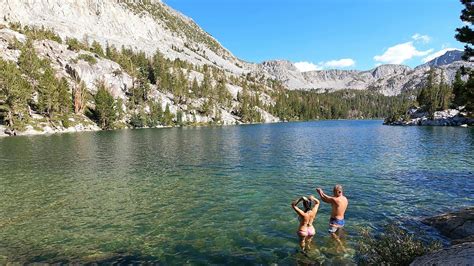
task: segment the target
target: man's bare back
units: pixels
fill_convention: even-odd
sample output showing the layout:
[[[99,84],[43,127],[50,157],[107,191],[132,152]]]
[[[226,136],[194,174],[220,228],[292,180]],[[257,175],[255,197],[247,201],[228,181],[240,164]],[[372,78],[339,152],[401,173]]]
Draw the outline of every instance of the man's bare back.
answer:
[[[346,197],[342,195],[341,196],[335,197],[334,198],[334,202],[330,205],[332,205],[332,208],[331,217],[341,220],[345,219],[344,218],[344,215],[348,205],[348,201]]]
[[[341,185],[336,185],[333,190],[333,196],[329,196],[324,193],[321,188],[317,188],[316,190],[320,196],[322,201],[326,202],[331,204],[332,208],[331,215],[329,222],[330,229],[328,230],[333,233],[339,228],[345,226],[344,216],[348,206],[348,200],[343,194],[343,190]]]

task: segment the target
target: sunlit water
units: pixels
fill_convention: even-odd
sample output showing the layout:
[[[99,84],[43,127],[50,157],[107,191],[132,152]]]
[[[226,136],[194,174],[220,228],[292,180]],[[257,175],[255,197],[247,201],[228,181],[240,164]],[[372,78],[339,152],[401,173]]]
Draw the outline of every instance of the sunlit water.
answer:
[[[107,261],[215,264],[270,263],[293,264],[297,262],[346,263],[354,262],[354,251],[360,227],[376,228],[389,221],[399,221],[421,227],[420,218],[474,204],[474,129],[443,127],[383,127],[381,121],[326,121],[318,122],[221,127],[133,130],[0,139],[0,262],[72,262]],[[290,200],[313,192],[318,185],[329,192],[335,183],[343,184],[350,202],[346,223],[348,253],[337,253],[326,230],[330,207],[323,204],[315,224],[317,230],[314,249],[305,256],[297,252],[297,217],[290,207]],[[440,237],[433,230],[432,237]]]

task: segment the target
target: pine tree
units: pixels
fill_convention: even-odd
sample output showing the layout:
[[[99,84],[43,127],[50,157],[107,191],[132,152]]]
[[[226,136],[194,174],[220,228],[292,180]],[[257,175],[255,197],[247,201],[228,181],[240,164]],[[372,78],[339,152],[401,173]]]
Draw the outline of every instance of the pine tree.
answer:
[[[474,22],[474,4],[473,0],[461,0],[461,2],[465,7],[462,11],[460,18],[464,22],[468,25],[456,29],[457,33],[455,37],[457,40],[466,44],[465,46],[463,59],[472,62],[471,58],[474,57],[474,51],[473,47],[474,43],[474,30],[471,28]],[[459,105],[465,105],[467,111],[474,111],[474,82],[473,71],[469,69],[469,78],[464,88],[464,92],[460,92],[456,100]]]
[[[102,129],[112,129],[116,120],[116,104],[114,99],[103,83],[99,83],[97,92],[94,98],[96,107],[95,110],[97,117],[99,123]]]
[[[167,90],[169,89],[169,80],[168,76],[169,72],[169,66],[167,61],[162,54],[158,51],[156,51],[152,59],[151,67],[153,70],[153,74],[156,80],[156,85],[159,85],[160,88]]]
[[[177,123],[179,126],[183,126],[184,125],[183,120],[183,113],[180,109],[177,113],[176,118]]]
[[[196,97],[199,93],[199,85],[196,78],[194,78],[191,86],[191,90]]]
[[[474,22],[474,5],[473,0],[461,0],[461,3],[466,7],[462,11],[460,18],[462,21],[468,24],[460,28],[456,29],[457,33],[455,36],[456,39],[461,42],[466,43],[464,53],[463,59],[470,61],[470,58],[474,56],[474,50],[471,45],[474,45],[474,31],[471,27]]]
[[[170,110],[170,108],[169,104],[167,104],[165,109],[163,117],[163,121],[164,125],[171,126],[173,125],[173,117],[174,117]]]
[[[423,86],[418,96],[417,97],[417,101],[421,108],[427,105],[430,100],[429,92],[429,88],[427,86]]]
[[[226,81],[224,80],[219,80],[219,83],[218,81],[217,86],[218,102],[219,103],[227,107],[230,106],[232,99],[232,97],[226,86]]]
[[[452,85],[452,90],[454,95],[453,104],[456,106],[462,106],[465,102],[465,83],[462,79],[462,75],[460,70],[459,69],[456,73],[455,78]]]
[[[40,71],[44,63],[39,58],[34,50],[33,43],[31,39],[27,39],[26,43],[25,43],[21,49],[21,53],[18,60],[18,64],[22,72],[29,77],[34,80],[38,80],[41,76]]]
[[[181,103],[186,94],[186,82],[187,84],[186,78],[182,70],[183,69],[178,68],[175,72],[173,78],[172,92],[178,100],[178,103]]]
[[[50,118],[53,118],[53,115],[57,101],[57,97],[56,93],[57,93],[58,82],[54,75],[54,71],[51,67],[47,67],[44,73],[41,77],[38,87],[38,106],[40,113],[46,115]]]
[[[441,75],[441,80],[439,86],[439,96],[438,94],[439,109],[444,110],[448,109],[450,107],[452,99],[452,91],[450,86],[445,82],[444,73],[443,71]]]
[[[203,81],[201,85],[201,89],[200,92],[199,97],[208,97],[211,93],[213,89],[212,87],[211,76],[209,71],[205,71],[204,74]]]
[[[150,110],[150,114],[148,119],[147,121],[147,125],[150,127],[154,127],[158,126],[163,119],[163,112],[161,104],[161,100],[158,102],[154,102],[154,101],[149,103]]]
[[[32,88],[29,82],[23,78],[21,73],[14,63],[8,62],[0,58],[0,122],[3,120],[12,129],[22,130],[29,119],[28,106],[28,101],[31,97],[32,93]]]
[[[143,106],[141,106],[138,108],[138,112],[133,113],[130,120],[130,125],[134,127],[135,128],[141,128],[145,127],[146,124],[147,126],[147,117],[144,111]]]
[[[420,93],[417,98],[417,100],[421,107],[424,107],[427,112],[428,112],[430,117],[433,118],[434,116],[434,112],[438,109],[439,103],[439,86],[435,83],[434,78],[435,80],[435,74],[434,69],[430,69],[428,76],[426,85],[423,87]]]
[[[474,74],[471,74],[466,84],[465,89],[465,102],[466,110],[472,112],[474,111]]]

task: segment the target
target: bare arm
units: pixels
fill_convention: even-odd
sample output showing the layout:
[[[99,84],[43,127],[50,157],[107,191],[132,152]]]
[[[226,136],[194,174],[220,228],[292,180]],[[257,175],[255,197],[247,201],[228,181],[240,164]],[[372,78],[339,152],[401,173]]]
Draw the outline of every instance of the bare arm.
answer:
[[[316,190],[320,196],[322,201],[326,202],[327,203],[334,203],[335,201],[335,199],[334,198],[327,195],[323,192],[321,188],[317,188]]]
[[[312,195],[310,196],[310,200],[311,200],[315,203],[315,207],[316,206],[320,204],[320,201]]]
[[[301,198],[300,198],[297,200],[292,201],[291,205],[292,207],[299,216],[303,217],[306,214],[296,205],[303,199]]]
[[[320,201],[312,195],[310,195],[309,199],[314,202],[313,208],[311,210],[312,212],[317,213],[318,210],[320,205]]]

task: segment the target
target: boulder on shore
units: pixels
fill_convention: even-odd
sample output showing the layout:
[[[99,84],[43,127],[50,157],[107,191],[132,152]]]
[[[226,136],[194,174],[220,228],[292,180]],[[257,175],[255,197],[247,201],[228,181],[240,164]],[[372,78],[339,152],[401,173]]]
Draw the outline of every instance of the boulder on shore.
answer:
[[[469,207],[458,211],[424,219],[422,222],[435,228],[442,234],[451,240],[454,245],[417,258],[409,265],[474,265],[474,207]]]
[[[469,242],[465,243],[456,245],[437,251],[433,253],[416,258],[409,266],[427,265],[425,266],[440,265],[458,265],[462,266],[467,265],[472,265],[474,261],[474,242]]]
[[[401,117],[395,120],[391,120],[394,118],[389,118],[384,121],[384,125],[401,126],[463,126],[474,125],[474,118],[470,117],[467,112],[455,109],[449,109],[441,111],[436,111],[431,119],[428,113],[421,108],[412,108],[405,114],[409,117]]]
[[[474,232],[474,207],[471,207],[455,212],[445,214],[428,218],[423,220],[422,222],[435,228],[442,234],[454,242],[459,243],[471,241],[473,240]]]

